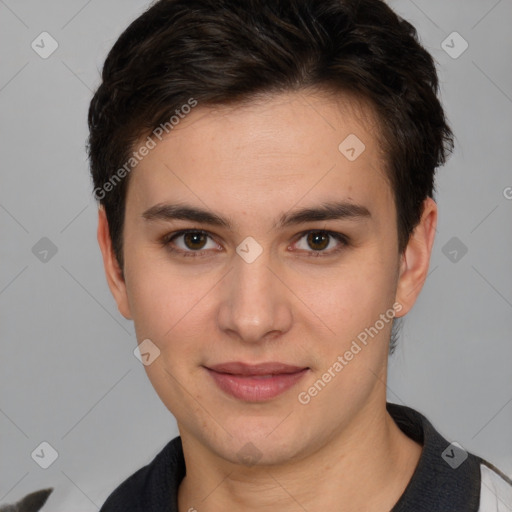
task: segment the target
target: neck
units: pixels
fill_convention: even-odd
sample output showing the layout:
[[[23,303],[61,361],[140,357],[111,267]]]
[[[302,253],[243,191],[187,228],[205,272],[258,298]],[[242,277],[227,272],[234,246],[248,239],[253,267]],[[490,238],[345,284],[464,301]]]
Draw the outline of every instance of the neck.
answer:
[[[404,491],[418,463],[421,453],[421,446],[406,436],[397,426],[386,410],[385,401],[379,397],[379,408],[370,402],[340,432],[336,432],[331,440],[306,457],[299,460],[280,465],[263,466],[257,465],[247,467],[231,463],[213,454],[191,436],[181,434],[187,472],[178,490],[179,512],[217,512],[221,510],[237,510],[266,512],[278,509],[282,512],[301,510],[323,510],[383,512],[390,510]]]

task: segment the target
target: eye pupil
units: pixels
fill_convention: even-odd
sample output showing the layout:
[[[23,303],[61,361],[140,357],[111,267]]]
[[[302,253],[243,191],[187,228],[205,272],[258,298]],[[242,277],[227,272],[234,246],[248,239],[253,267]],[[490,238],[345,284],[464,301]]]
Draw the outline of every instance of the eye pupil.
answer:
[[[308,234],[308,243],[312,249],[321,250],[325,249],[328,245],[329,241],[329,237],[326,233],[318,232],[312,232]],[[320,244],[320,247],[315,247],[316,244]]]
[[[203,233],[196,232],[184,233],[184,241],[186,245],[189,249],[200,249],[205,246],[206,241],[206,237]],[[199,246],[195,245],[198,244]]]

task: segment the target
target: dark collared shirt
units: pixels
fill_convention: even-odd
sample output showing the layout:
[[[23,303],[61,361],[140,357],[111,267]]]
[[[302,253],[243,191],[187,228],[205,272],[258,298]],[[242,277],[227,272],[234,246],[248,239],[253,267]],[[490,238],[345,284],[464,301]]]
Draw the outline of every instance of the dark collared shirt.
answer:
[[[479,457],[467,452],[457,444],[451,444],[437,432],[429,421],[420,413],[408,407],[387,402],[387,409],[400,429],[408,436],[423,445],[422,453],[417,467],[407,487],[390,512],[512,512],[512,482],[491,464]],[[178,512],[177,500],[178,488],[186,472],[181,440],[177,436],[167,444],[148,465],[137,471],[114,490],[103,505],[100,512]]]

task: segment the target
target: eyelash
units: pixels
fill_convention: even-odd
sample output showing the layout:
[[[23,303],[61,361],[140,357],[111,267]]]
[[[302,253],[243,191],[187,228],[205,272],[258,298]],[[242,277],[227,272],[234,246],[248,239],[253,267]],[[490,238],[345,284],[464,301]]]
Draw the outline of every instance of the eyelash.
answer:
[[[161,244],[169,251],[184,257],[206,257],[209,255],[204,252],[209,250],[190,250],[186,251],[179,249],[173,248],[171,244],[173,240],[188,233],[202,234],[212,239],[212,237],[209,232],[199,229],[186,229],[165,235],[161,240]],[[331,256],[339,252],[349,245],[349,239],[341,233],[325,230],[306,230],[297,235],[296,243],[305,236],[311,233],[320,233],[325,234],[333,238],[341,244],[337,248],[327,251],[323,250],[319,251],[306,251],[309,257],[324,257]]]

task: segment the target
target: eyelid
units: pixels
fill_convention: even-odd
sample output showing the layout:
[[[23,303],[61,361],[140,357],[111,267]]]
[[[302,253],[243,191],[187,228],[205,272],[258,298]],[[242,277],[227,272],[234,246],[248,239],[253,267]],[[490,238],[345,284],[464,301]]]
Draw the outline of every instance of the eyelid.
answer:
[[[327,251],[313,251],[315,250],[305,251],[308,256],[317,257],[327,257],[336,254],[345,247],[349,245],[349,238],[342,233],[326,229],[308,229],[296,235],[295,240],[292,245],[298,242],[302,238],[306,235],[313,233],[323,233],[335,239],[340,245],[334,248]]]
[[[172,248],[171,243],[174,239],[179,237],[188,233],[199,233],[205,235],[216,243],[215,237],[208,231],[198,228],[188,228],[169,233],[165,235],[161,238],[160,243],[171,252],[180,254],[184,256],[200,257],[207,256],[211,249],[187,250]],[[349,244],[349,238],[342,233],[325,229],[309,229],[297,234],[294,241],[291,245],[296,243],[305,236],[311,233],[323,233],[335,239],[341,245],[336,248],[325,251],[302,251],[310,256],[317,257],[326,257],[337,253]]]
[[[208,253],[212,249],[189,250],[186,251],[182,249],[172,247],[171,243],[174,239],[184,235],[188,233],[197,233],[202,234],[209,238],[216,243],[215,238],[212,234],[205,230],[197,228],[190,228],[176,231],[165,235],[160,239],[160,243],[171,252],[180,254],[184,256],[191,256],[196,257],[209,256],[204,252]]]

